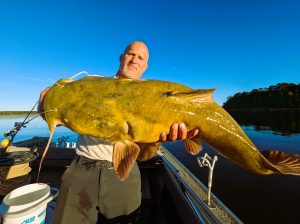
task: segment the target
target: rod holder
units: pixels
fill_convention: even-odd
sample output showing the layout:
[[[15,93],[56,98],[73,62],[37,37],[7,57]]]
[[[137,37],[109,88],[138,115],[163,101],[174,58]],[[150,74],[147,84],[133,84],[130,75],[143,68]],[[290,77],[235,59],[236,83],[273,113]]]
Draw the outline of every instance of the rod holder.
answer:
[[[203,157],[197,157],[197,161],[199,166],[202,167],[207,166],[209,169],[208,180],[208,184],[207,203],[210,208],[211,206],[211,192],[213,176],[213,172],[215,164],[218,159],[219,158],[215,155],[212,159],[206,152]]]

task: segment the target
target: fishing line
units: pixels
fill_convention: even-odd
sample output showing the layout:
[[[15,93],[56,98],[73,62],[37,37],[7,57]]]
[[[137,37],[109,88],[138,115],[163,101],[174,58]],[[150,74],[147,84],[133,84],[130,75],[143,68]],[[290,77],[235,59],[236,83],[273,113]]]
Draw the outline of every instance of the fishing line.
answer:
[[[23,164],[0,167],[0,195],[5,195],[11,191],[19,187],[30,183],[31,181],[31,175],[28,173],[32,170],[31,169],[28,162]],[[29,116],[39,102],[39,100],[38,100],[29,112],[21,124],[17,124],[15,128],[10,134],[12,137],[9,142],[5,148],[6,152],[10,149],[12,149],[12,151],[18,151],[18,148],[13,148],[13,147],[8,149],[8,148],[13,141],[14,138],[22,127],[33,119],[27,120]]]
[[[14,77],[25,79],[33,81],[45,82],[49,82],[49,80],[39,79],[34,78],[25,76],[15,75]]]
[[[53,110],[45,111],[40,113],[36,116],[28,121],[27,120],[27,119],[39,102],[39,100],[38,100],[29,112],[25,118],[22,123],[15,128],[16,131],[12,133],[11,134],[12,138],[10,140],[8,144],[5,148],[5,151],[11,143],[12,143],[14,138],[19,131],[23,126],[39,116],[40,115],[48,112],[55,111],[57,110]],[[82,74],[90,75],[89,74],[89,73],[85,71],[82,71],[78,73],[71,77],[70,79],[73,79],[78,76]],[[60,87],[64,87],[62,86],[56,82],[55,84],[59,85]]]

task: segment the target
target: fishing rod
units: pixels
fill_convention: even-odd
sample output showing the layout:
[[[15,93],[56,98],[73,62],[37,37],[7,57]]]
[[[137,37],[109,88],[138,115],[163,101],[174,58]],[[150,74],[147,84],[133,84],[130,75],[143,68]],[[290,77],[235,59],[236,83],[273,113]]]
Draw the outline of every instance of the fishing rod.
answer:
[[[29,112],[23,121],[24,122],[15,122],[14,127],[16,127],[4,133],[5,138],[6,137],[11,136],[11,138],[8,143],[6,147],[4,147],[5,151],[8,147],[13,141],[13,140],[18,132],[19,132],[22,127],[24,127],[25,128],[28,123],[39,116],[39,115],[36,116],[28,121],[27,120],[30,115],[39,102],[39,100],[38,100]]]
[[[31,121],[36,118],[40,115],[44,113],[50,112],[56,110],[50,110],[45,112],[45,111],[38,114],[38,115],[31,119],[27,121],[26,121],[27,119],[34,109],[39,102],[39,100],[38,100],[29,112],[23,121],[24,122],[15,122],[14,127],[16,127],[4,133],[5,138],[6,137],[11,136],[11,138],[8,143],[4,148],[6,150],[11,143],[12,143],[14,138],[19,131],[22,127],[27,127],[24,125],[26,125]],[[89,73],[85,71],[81,71],[70,78],[70,79],[74,79],[76,77],[83,74],[87,74],[89,77]],[[60,84],[56,83],[54,83],[58,85]]]

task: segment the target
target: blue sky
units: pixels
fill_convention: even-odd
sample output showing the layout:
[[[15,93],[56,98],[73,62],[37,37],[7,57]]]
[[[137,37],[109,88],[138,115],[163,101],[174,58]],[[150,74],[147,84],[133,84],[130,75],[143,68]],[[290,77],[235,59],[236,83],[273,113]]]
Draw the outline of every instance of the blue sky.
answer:
[[[30,110],[38,99],[40,91],[60,78],[69,77],[83,70],[91,74],[106,75],[114,75],[118,69],[119,57],[126,45],[133,41],[138,40],[146,42],[150,50],[149,67],[143,77],[147,79],[157,79],[181,83],[196,89],[218,87],[214,94],[216,103],[223,104],[227,97],[241,91],[249,91],[255,88],[266,87],[282,82],[300,83],[300,1],[278,0],[269,0],[203,1],[199,0],[165,1],[111,1],[107,0],[101,1],[29,1],[2,1],[0,3],[0,64],[1,96],[0,110]]]

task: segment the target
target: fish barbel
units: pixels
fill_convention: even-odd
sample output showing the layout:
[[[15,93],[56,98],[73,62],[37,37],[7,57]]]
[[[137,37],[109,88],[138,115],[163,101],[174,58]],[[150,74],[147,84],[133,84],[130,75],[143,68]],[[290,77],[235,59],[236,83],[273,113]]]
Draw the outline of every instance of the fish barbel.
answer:
[[[221,107],[213,101],[212,93],[214,89],[195,90],[180,84],[155,80],[141,80],[115,79],[104,77],[87,76],[76,81],[69,79],[62,79],[50,88],[44,99],[45,118],[50,130],[50,136],[49,141],[41,161],[46,153],[56,126],[62,125],[78,133],[104,139],[114,145],[113,154],[113,163],[116,175],[123,180],[127,178],[133,166],[136,159],[150,159],[156,152],[145,152],[139,147],[139,143],[154,143],[159,141],[160,133],[164,132],[168,133],[171,125],[175,123],[185,123],[188,130],[199,129],[199,136],[184,140],[184,144],[187,151],[194,155],[201,151],[201,141],[206,142],[225,157],[237,165],[253,172],[263,175],[277,173],[285,174],[300,175],[300,158],[276,151],[272,151],[264,156],[256,147],[233,118]]]

